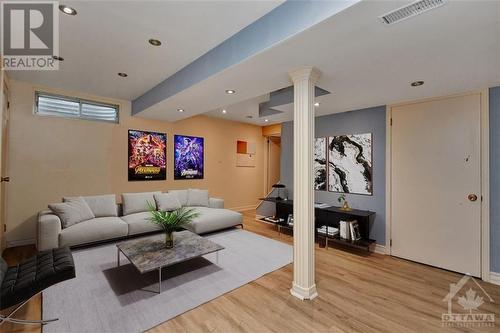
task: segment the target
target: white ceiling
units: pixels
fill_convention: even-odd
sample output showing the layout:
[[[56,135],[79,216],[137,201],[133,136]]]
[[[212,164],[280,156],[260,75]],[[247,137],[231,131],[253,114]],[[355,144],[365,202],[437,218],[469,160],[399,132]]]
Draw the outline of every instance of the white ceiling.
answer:
[[[410,2],[406,1],[378,1],[364,0],[327,20],[169,98],[157,110],[153,107],[139,114],[143,117],[173,121],[204,113],[213,116],[262,125],[277,123],[292,119],[292,105],[277,107],[286,113],[267,117],[268,122],[258,118],[258,103],[266,100],[268,92],[291,85],[287,72],[303,65],[314,65],[323,73],[317,85],[333,93],[319,98],[321,105],[316,110],[316,115],[321,115],[414,99],[451,94],[500,84],[500,1],[448,1],[444,6],[390,26],[380,23],[379,16]],[[91,94],[132,100],[274,8],[283,1],[250,1],[66,1],[68,5],[75,7],[79,14],[75,16],[61,15],[61,54],[65,59],[59,71],[9,71],[10,78]],[[159,38],[164,44],[158,48],[150,46],[146,41],[150,38]],[[415,88],[410,87],[409,83],[416,80],[425,80],[425,85]],[[126,71],[130,76],[125,79],[118,77],[116,72]],[[235,89],[237,94],[226,95],[225,89]],[[222,107],[229,111],[225,116],[221,112]],[[177,113],[177,108],[185,109],[185,113]]]
[[[323,73],[317,85],[333,93],[321,98],[321,105],[316,111],[316,115],[321,115],[415,99],[451,94],[500,84],[500,1],[448,1],[444,6],[390,26],[383,25],[377,17],[410,2],[404,1],[369,1],[365,0],[307,30],[168,99],[159,109],[152,108],[140,113],[141,117],[171,120],[177,120],[209,111],[208,115],[227,118],[262,125],[270,124],[292,119],[291,105],[281,107],[288,115],[268,116],[269,122],[257,118],[249,119],[245,117],[250,114],[256,115],[260,98],[270,92],[291,85],[287,73],[292,69],[305,65],[314,65]],[[424,79],[425,85],[416,88],[410,87],[409,82]],[[225,89],[234,89],[238,92],[233,95],[224,94]],[[220,111],[225,107],[229,113],[223,116]],[[181,114],[175,111],[180,107],[187,111]]]
[[[253,0],[241,1],[64,1],[65,4],[75,8],[78,13],[75,17],[60,13],[60,55],[66,60],[60,64],[60,71],[9,71],[9,77],[62,89],[72,90],[102,96],[131,100],[137,97],[257,19],[284,1],[259,1]],[[151,38],[156,38],[164,43],[159,47],[153,47],[147,42]],[[117,72],[126,72],[129,76],[125,78],[118,77]]]

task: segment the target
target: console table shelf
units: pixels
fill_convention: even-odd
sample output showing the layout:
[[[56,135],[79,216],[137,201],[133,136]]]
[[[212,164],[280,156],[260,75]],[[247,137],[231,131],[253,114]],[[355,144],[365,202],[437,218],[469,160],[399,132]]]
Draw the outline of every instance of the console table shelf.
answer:
[[[375,240],[369,238],[369,232],[371,224],[375,215],[375,212],[363,210],[353,209],[349,211],[344,210],[340,207],[332,206],[327,206],[319,204],[315,206],[315,229],[326,226],[339,228],[339,220],[357,220],[360,228],[361,239],[356,241],[341,239],[338,235],[331,237],[316,232],[316,240],[324,239],[326,248],[329,242],[352,248],[369,251],[371,246],[375,243]],[[288,215],[293,213],[293,200],[279,199],[268,197],[269,198],[260,198],[260,200],[276,203],[276,214],[275,218],[280,218],[287,222]],[[262,218],[258,220],[270,224],[279,225],[279,223],[273,223]],[[290,229],[290,226],[286,226]]]

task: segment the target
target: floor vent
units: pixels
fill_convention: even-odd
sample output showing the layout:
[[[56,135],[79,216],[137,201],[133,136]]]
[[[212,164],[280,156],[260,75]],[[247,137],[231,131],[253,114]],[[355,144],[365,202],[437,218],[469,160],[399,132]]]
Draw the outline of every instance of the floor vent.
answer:
[[[390,12],[380,17],[384,23],[388,25],[396,23],[406,19],[420,14],[432,9],[437,8],[445,4],[445,0],[421,0],[400,8]]]

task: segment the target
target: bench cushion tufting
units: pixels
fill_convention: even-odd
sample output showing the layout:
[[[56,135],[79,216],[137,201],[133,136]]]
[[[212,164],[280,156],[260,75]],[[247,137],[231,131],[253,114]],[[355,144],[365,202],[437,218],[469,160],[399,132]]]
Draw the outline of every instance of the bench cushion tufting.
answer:
[[[9,267],[6,272],[0,288],[0,310],[2,310],[27,300],[38,293],[51,286],[58,283],[75,277],[75,269],[72,255],[68,247],[39,252],[36,256],[34,256],[16,266]]]

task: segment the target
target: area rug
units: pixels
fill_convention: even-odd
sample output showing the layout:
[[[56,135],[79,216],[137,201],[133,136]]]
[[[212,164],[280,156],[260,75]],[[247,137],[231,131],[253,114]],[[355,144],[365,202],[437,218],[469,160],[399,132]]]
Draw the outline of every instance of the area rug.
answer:
[[[122,266],[116,267],[117,250],[113,243],[73,252],[76,269],[76,278],[56,285],[43,292],[43,319],[58,317],[60,321],[43,326],[43,333],[111,332],[130,333],[143,332],[161,323],[261,277],[292,262],[293,253],[292,246],[239,229],[234,229],[214,234],[210,234],[207,238],[225,247],[219,254],[218,263],[215,254],[210,254],[203,257],[165,268],[162,272],[163,278],[161,295],[157,293],[157,271],[141,275],[122,255],[121,260]]]

